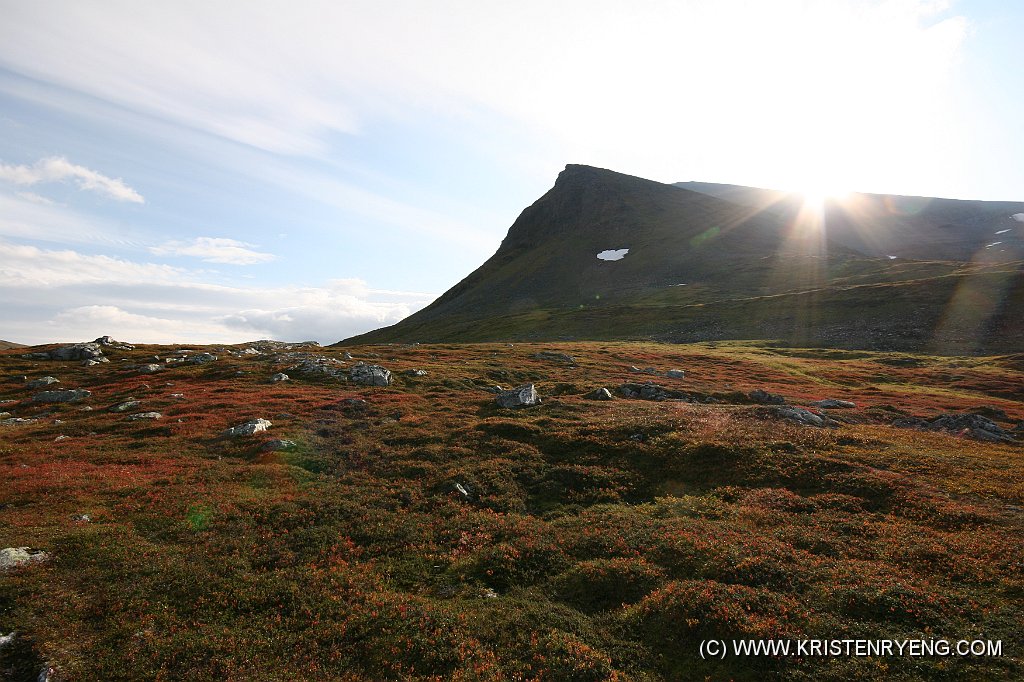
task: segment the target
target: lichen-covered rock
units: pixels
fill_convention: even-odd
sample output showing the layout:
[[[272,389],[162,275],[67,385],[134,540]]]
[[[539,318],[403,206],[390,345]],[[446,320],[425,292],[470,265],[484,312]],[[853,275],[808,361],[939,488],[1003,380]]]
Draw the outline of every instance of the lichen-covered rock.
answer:
[[[50,376],[45,376],[38,379],[33,380],[27,383],[26,387],[30,389],[36,389],[55,384],[59,384],[60,382],[57,378]]]
[[[217,360],[219,356],[209,353],[200,353],[188,358],[187,362],[194,364],[205,364],[213,362]]]
[[[405,376],[416,377],[420,377],[425,376],[428,374],[425,370],[419,369],[409,369],[404,372]]]
[[[226,429],[222,434],[223,437],[236,437],[253,435],[260,432],[266,431],[273,424],[269,420],[258,418],[248,422]]]
[[[806,409],[791,407],[778,407],[775,411],[776,415],[784,419],[805,425],[820,426],[825,426],[827,422],[824,418]]]
[[[33,401],[44,403],[55,403],[78,402],[91,396],[91,392],[84,389],[70,389],[66,390],[61,390],[45,391],[37,394],[33,397]]]
[[[339,378],[344,378],[344,363],[336,359],[322,356],[318,356],[304,359],[296,365],[290,368],[290,370],[306,376],[324,375]]]
[[[498,393],[495,399],[496,403],[501,407],[506,408],[525,407],[540,404],[542,401],[535,388],[534,384],[528,384],[516,388]]]
[[[271,376],[271,382],[278,382],[289,381],[290,379],[289,375],[282,373],[277,373]]]
[[[610,391],[606,388],[602,387],[595,390],[587,395],[588,398],[594,400],[612,400],[613,397]]]
[[[45,551],[33,551],[28,547],[8,548],[0,549],[0,570],[6,570],[31,563],[46,561],[50,556]]]
[[[155,373],[163,370],[163,366],[159,364],[151,363],[142,365],[137,368],[140,373],[146,374]]]
[[[351,368],[349,372],[349,378],[352,382],[364,385],[379,386],[389,386],[392,382],[392,376],[390,371],[378,365],[369,365],[362,363],[358,363]]]
[[[671,369],[667,371],[665,376],[669,378],[685,378],[685,371],[678,369]]]

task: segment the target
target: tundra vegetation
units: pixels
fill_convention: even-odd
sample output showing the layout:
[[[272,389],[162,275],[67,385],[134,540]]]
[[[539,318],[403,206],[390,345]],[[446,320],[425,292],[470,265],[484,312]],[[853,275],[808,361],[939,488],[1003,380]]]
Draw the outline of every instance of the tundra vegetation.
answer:
[[[0,502],[0,547],[45,553],[45,559],[5,568],[0,576],[0,637],[0,675],[31,681],[47,666],[54,680],[686,680],[1009,679],[1023,676],[1024,506],[1024,356],[944,357],[886,352],[798,349],[743,342],[681,344],[557,343],[312,347],[192,347],[216,360],[163,363],[178,348],[143,346],[106,351],[110,361],[94,365],[24,356],[41,348],[0,350]],[[1002,657],[699,658],[699,641],[715,638],[1001,639]],[[35,402],[28,381],[53,375],[61,389],[89,391],[80,401]],[[352,384],[344,373],[359,362],[389,369],[391,385]],[[529,407],[501,408],[495,392],[533,384],[542,401]],[[833,409],[813,406],[826,398],[855,403]],[[228,431],[262,418],[266,428]],[[603,386],[613,399],[594,399]]]

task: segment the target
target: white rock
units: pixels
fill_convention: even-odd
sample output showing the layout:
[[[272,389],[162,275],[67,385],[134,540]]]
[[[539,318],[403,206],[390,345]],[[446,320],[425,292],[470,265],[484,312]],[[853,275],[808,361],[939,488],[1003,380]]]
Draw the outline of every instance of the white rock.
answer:
[[[128,416],[128,419],[133,421],[144,420],[151,420],[160,419],[163,417],[161,413],[155,412],[145,412],[133,414]]]
[[[353,366],[349,372],[349,379],[355,383],[366,385],[379,386],[389,386],[392,382],[392,376],[390,371],[378,365],[368,365],[360,363]]]
[[[273,424],[269,420],[258,418],[242,424],[226,429],[222,434],[223,437],[233,437],[253,435],[260,432],[266,431]]]
[[[32,551],[27,547],[21,547],[15,548],[11,547],[0,550],[0,571],[34,562],[42,562],[49,558],[48,553],[41,551]]]
[[[291,379],[287,374],[283,373],[277,373],[271,376],[271,382],[278,382],[287,381]]]

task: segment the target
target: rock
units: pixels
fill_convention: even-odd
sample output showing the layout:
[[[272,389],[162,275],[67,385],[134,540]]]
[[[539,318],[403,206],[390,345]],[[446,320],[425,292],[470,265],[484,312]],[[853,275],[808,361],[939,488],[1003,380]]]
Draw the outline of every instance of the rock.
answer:
[[[45,391],[37,394],[33,397],[33,401],[45,403],[54,403],[77,402],[82,400],[91,396],[91,392],[84,389],[70,389],[68,390],[63,390]]]
[[[453,487],[455,492],[465,501],[469,501],[471,498],[471,491],[467,487],[460,483],[456,482]]]
[[[497,592],[491,588],[483,588],[480,593],[480,597],[487,599],[495,599],[499,597]]]
[[[296,448],[297,446],[296,442],[285,439],[277,439],[266,442],[260,449],[265,452],[271,452],[283,450],[290,450]]]
[[[60,382],[57,378],[50,376],[46,376],[29,382],[26,387],[30,389],[35,389],[44,387],[50,385],[59,384]]]
[[[72,516],[73,520],[77,523],[87,523],[91,522],[91,517],[87,514],[79,514]]]
[[[343,355],[343,359],[348,360],[352,360],[353,356],[349,352],[345,352]]]
[[[68,345],[49,352],[49,358],[55,360],[78,360],[97,359],[103,356],[103,351],[100,344],[93,342]]]
[[[82,361],[81,365],[85,367],[89,367],[94,366],[101,364],[99,361],[92,359],[87,359]]]
[[[54,442],[57,442],[69,439],[71,437],[61,434],[63,435],[58,435],[54,440]]]
[[[613,398],[611,392],[606,388],[602,387],[588,394],[587,393],[587,398],[594,400],[612,400]]]
[[[0,412],[0,420],[5,419],[6,419],[12,416],[13,415],[9,412]]]
[[[574,365],[576,364],[576,358],[568,354],[548,351],[542,351],[531,356],[535,359],[546,360]]]
[[[12,375],[12,377],[11,377],[13,381],[19,383],[23,383],[28,381],[28,377],[25,375]]]
[[[523,407],[536,405],[542,402],[535,388],[534,384],[528,384],[509,390],[500,392],[495,399],[499,407],[508,408]]]
[[[671,378],[685,378],[685,371],[677,369],[671,369],[666,372],[666,377]]]
[[[133,421],[162,419],[163,415],[158,412],[145,412],[141,413],[136,413],[128,416],[128,419]]]
[[[121,413],[138,407],[141,403],[140,401],[133,398],[128,398],[128,399],[120,403],[114,405],[108,408],[109,412]]]
[[[269,420],[258,418],[248,422],[227,429],[222,433],[222,437],[233,437],[253,435],[260,432],[266,431],[273,424]]]
[[[271,376],[271,381],[276,382],[289,381],[290,377],[284,373],[277,373]]]
[[[28,418],[14,417],[0,420],[0,425],[17,425],[37,423],[38,419]]]
[[[756,389],[748,394],[749,397],[753,402],[763,404],[780,405],[785,404],[786,401],[784,397],[780,395],[770,393],[761,389]]]
[[[0,635],[0,651],[4,648],[13,644],[15,640],[17,632],[13,632],[7,635]]]
[[[35,562],[40,562],[45,561],[50,557],[45,551],[32,551],[27,547],[12,548],[0,549],[0,570],[5,570]]]
[[[392,376],[390,371],[378,365],[369,365],[362,363],[358,363],[351,368],[349,372],[349,379],[354,382],[359,384],[377,386],[389,386],[392,382]]]
[[[926,424],[925,428],[929,430],[947,431],[961,434],[974,439],[990,442],[1014,442],[1013,435],[988,418],[977,414],[944,414]]]
[[[171,392],[170,397],[178,400],[182,400],[186,399],[185,394],[181,393],[172,393]]]
[[[838,399],[825,399],[811,403],[809,403],[813,406],[825,409],[852,409],[856,408],[856,404],[852,402]]]
[[[155,373],[163,370],[163,366],[159,364],[152,363],[150,364],[145,364],[138,367],[137,369],[139,373],[146,374]]]
[[[803,408],[787,407],[778,407],[775,413],[780,417],[787,420],[796,422],[801,424],[817,426],[826,426],[826,420],[820,416]]]
[[[104,346],[112,347],[116,349],[128,351],[134,349],[134,345],[116,341],[111,336],[103,336],[95,339],[94,343]]]
[[[425,376],[428,374],[425,370],[419,369],[409,369],[404,372],[405,376],[416,377],[420,377]]]
[[[325,375],[338,378],[345,378],[343,367],[344,363],[333,358],[320,356],[304,359],[297,365],[289,369],[304,375]]]
[[[219,356],[209,353],[200,353],[190,357],[187,361],[192,364],[206,364],[217,360]]]
[[[693,401],[694,397],[684,392],[678,391],[649,382],[644,384],[630,383],[626,383],[621,385],[618,390],[621,395],[628,398],[659,401],[670,400],[680,400],[689,402]]]

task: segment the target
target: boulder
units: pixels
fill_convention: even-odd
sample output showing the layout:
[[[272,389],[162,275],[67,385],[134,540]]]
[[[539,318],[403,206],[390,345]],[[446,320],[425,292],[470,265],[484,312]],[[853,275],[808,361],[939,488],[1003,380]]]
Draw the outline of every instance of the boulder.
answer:
[[[64,346],[49,352],[49,358],[55,360],[61,360],[65,361],[74,360],[98,359],[103,356],[103,350],[99,343],[92,342],[87,343],[81,343]]]
[[[392,382],[392,376],[390,371],[378,365],[368,365],[364,363],[358,363],[351,368],[349,372],[349,379],[355,383],[374,386],[389,386]]]
[[[36,423],[39,419],[31,418],[14,417],[10,418],[5,418],[0,421],[0,425],[19,425]]]
[[[129,398],[124,401],[107,408],[111,412],[120,413],[128,411],[137,407],[142,403],[140,401],[133,398]]]
[[[106,335],[95,339],[94,343],[98,344],[102,346],[112,347],[119,350],[129,351],[134,349],[134,345],[116,341],[111,336]]]
[[[427,376],[427,371],[420,369],[409,369],[403,373],[407,376],[414,377],[418,377]]]
[[[43,388],[43,387],[60,383],[60,381],[54,377],[50,376],[47,376],[31,381],[26,384],[26,388],[33,389]]]
[[[159,364],[151,363],[142,365],[137,368],[140,373],[144,374],[155,373],[163,370],[163,366]]]
[[[53,403],[77,402],[91,396],[91,392],[84,389],[70,389],[68,390],[60,390],[46,391],[36,394],[33,398],[34,402]]]
[[[501,407],[506,408],[511,408],[531,406],[540,404],[542,401],[535,388],[534,384],[528,384],[516,388],[498,393],[495,399],[497,404]]]
[[[666,377],[671,378],[685,378],[685,371],[677,369],[671,369],[666,372]]]
[[[28,547],[8,548],[0,549],[0,570],[6,570],[31,563],[46,561],[50,556],[45,551],[33,551]]]
[[[209,353],[200,353],[188,358],[187,362],[194,364],[206,364],[217,360],[219,356]]]
[[[269,420],[258,418],[247,422],[227,429],[222,433],[222,437],[236,437],[253,435],[260,432],[266,431],[273,424]]]
[[[808,410],[802,408],[788,407],[778,407],[775,412],[777,416],[787,420],[806,425],[819,426],[825,426],[827,422],[824,418]]]
[[[610,391],[606,388],[602,387],[597,389],[591,393],[587,394],[587,398],[594,400],[612,400],[613,397]]]
[[[322,356],[303,359],[299,364],[290,368],[290,371],[294,371],[304,375],[324,375],[339,378],[344,378],[344,363],[336,359]]]
[[[277,373],[271,376],[271,382],[279,382],[291,380],[288,374],[282,373]]]
[[[780,405],[785,404],[786,400],[783,396],[776,394],[772,394],[761,389],[756,389],[748,394],[749,399],[755,403],[775,405]]]

